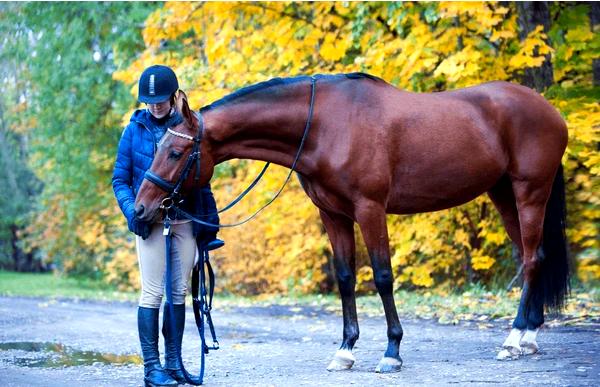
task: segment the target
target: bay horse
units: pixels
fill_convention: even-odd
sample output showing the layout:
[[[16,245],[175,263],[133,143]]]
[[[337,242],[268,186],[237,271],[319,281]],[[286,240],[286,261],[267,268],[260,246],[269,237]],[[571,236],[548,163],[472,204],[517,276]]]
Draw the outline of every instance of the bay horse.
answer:
[[[182,173],[186,158],[195,149],[201,160],[190,168],[200,175],[196,181],[190,177],[184,181],[183,190],[194,190],[210,181],[216,164],[235,158],[267,161],[291,168],[306,125],[311,125],[304,148],[295,169],[306,193],[318,208],[333,249],[336,274],[343,311],[343,341],[329,365],[328,370],[350,369],[355,361],[352,350],[359,335],[355,298],[355,258],[354,221],[358,224],[368,250],[376,287],[383,304],[387,326],[388,346],[375,371],[390,372],[401,370],[399,347],[403,334],[393,297],[393,282],[386,214],[410,214],[440,210],[463,204],[486,192],[500,213],[509,238],[518,246],[524,266],[525,282],[519,307],[510,333],[498,355],[499,360],[537,352],[536,334],[544,321],[544,307],[561,308],[569,289],[569,272],[565,232],[564,182],[561,161],[567,142],[567,128],[561,116],[542,96],[524,86],[498,81],[458,90],[429,93],[414,93],[400,90],[381,79],[364,73],[352,73],[274,79],[243,88],[201,109],[197,115],[190,110],[184,93],[178,91],[177,106],[185,121],[166,133],[158,147],[150,172],[164,181],[174,183]],[[165,188],[145,179],[136,198],[136,214],[139,220],[150,221],[160,218],[160,202],[165,196]]]

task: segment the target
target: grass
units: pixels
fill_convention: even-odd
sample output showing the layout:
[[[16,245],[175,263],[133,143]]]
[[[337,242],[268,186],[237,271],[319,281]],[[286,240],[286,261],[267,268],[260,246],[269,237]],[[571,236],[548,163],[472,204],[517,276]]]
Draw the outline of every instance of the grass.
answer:
[[[458,324],[463,323],[474,324],[483,329],[491,327],[493,321],[509,324],[515,316],[520,297],[520,289],[489,291],[477,285],[461,293],[449,293],[430,291],[413,291],[399,290],[395,292],[395,303],[401,319],[410,318],[418,318],[432,320],[442,324]],[[583,325],[600,322],[600,289],[595,287],[585,288],[580,286],[572,291],[564,311],[561,315],[547,313],[546,326],[571,325]],[[328,295],[311,295],[293,296],[271,295],[244,298],[231,296],[216,296],[215,306],[267,306],[271,305],[306,306],[318,307],[341,315],[341,302],[336,293]],[[359,316],[384,316],[381,299],[376,295],[357,296],[357,309]]]
[[[57,275],[50,273],[23,273],[0,271],[0,295],[11,296],[83,299],[110,301],[134,301],[138,298],[137,294],[118,291],[114,288],[100,281],[97,281],[86,278],[76,278]]]
[[[462,293],[446,293],[430,291],[396,291],[395,298],[397,308],[401,318],[420,318],[433,320],[443,324],[456,324],[467,321],[476,323],[482,328],[486,328],[492,320],[508,322],[513,318],[519,301],[520,289],[490,291],[476,285]],[[65,298],[110,301],[124,301],[137,302],[138,296],[137,292],[121,292],[103,282],[82,278],[65,277],[49,273],[20,273],[0,271],[0,295],[54,298]],[[291,307],[306,306],[316,307],[336,313],[341,313],[341,303],[337,294],[319,295],[265,295],[253,297],[243,297],[216,293],[214,304],[216,308],[223,307],[286,305]],[[585,324],[600,321],[600,290],[596,287],[585,288],[581,286],[573,290],[564,312],[560,317],[550,315],[546,325]],[[383,316],[383,309],[378,294],[357,297],[357,308],[360,316]]]

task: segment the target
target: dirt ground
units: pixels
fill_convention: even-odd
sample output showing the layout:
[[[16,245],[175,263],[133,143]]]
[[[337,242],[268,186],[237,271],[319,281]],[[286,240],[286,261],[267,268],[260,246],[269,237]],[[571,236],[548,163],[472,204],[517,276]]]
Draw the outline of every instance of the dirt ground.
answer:
[[[401,348],[404,365],[402,371],[394,374],[376,374],[374,370],[386,346],[385,318],[359,318],[361,335],[354,352],[357,360],[351,371],[330,373],[325,369],[340,342],[342,326],[341,317],[318,308],[285,306],[255,307],[219,307],[217,298],[213,315],[221,348],[208,354],[205,386],[294,386],[298,385],[341,386],[376,386],[511,385],[600,386],[600,324],[572,327],[543,328],[538,337],[541,353],[516,361],[500,362],[494,358],[510,328],[504,321],[482,330],[477,324],[442,325],[426,320],[402,320],[405,333]],[[128,303],[57,301],[29,298],[0,297],[0,386],[142,386],[143,370],[138,353],[135,305]],[[199,342],[191,308],[188,308],[183,354],[187,369],[197,375],[199,368]]]

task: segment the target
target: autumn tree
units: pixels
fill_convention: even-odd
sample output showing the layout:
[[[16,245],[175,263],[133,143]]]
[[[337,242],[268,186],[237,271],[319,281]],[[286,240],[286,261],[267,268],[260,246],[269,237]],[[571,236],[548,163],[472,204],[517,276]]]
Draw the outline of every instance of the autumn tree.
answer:
[[[0,16],[0,36],[6,37],[0,41],[0,66],[3,70],[2,88],[3,92],[0,96],[0,160],[0,187],[2,193],[0,199],[0,268],[21,271],[38,271],[42,269],[43,263],[35,257],[33,251],[25,252],[20,239],[20,235],[40,188],[40,183],[28,166],[28,154],[27,137],[19,128],[18,122],[22,113],[19,102],[26,92],[26,85],[23,81],[23,74],[24,66],[9,46],[10,33],[14,22],[9,18]],[[13,4],[0,4],[0,14],[5,15],[13,11],[17,6]]]
[[[540,1],[534,2],[530,1],[516,2],[519,15],[518,20],[520,40],[524,40],[533,32],[543,33],[542,38],[547,46],[550,46],[547,36],[550,29],[551,22],[550,17],[550,11],[548,3],[544,1]],[[552,85],[554,80],[550,51],[544,57],[543,63],[539,66],[526,68],[521,83],[540,92],[545,90]],[[534,54],[539,55],[538,50]]]
[[[20,73],[3,78],[6,85],[21,90],[16,101],[11,101],[11,110],[19,112],[7,124],[11,132],[19,133],[27,143],[28,165],[43,183],[43,190],[34,203],[35,209],[23,233],[26,237],[21,242],[27,250],[37,249],[47,262],[53,262],[66,271],[100,275],[103,262],[112,254],[110,240],[126,234],[118,223],[112,195],[109,190],[113,156],[119,136],[114,128],[120,126],[121,117],[133,102],[123,85],[113,80],[112,73],[118,64],[127,64],[129,55],[139,48],[138,27],[148,14],[148,5],[129,3],[82,3],[78,4],[56,3],[20,3],[2,5],[2,57],[5,62],[12,60]]]

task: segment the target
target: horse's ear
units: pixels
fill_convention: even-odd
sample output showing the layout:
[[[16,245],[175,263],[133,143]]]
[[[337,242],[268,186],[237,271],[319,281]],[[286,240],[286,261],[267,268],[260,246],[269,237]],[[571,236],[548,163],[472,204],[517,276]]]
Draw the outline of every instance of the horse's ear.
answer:
[[[191,125],[194,121],[193,120],[193,114],[189,107],[187,97],[185,93],[181,90],[176,91],[176,105],[177,109],[181,114],[184,119]]]

